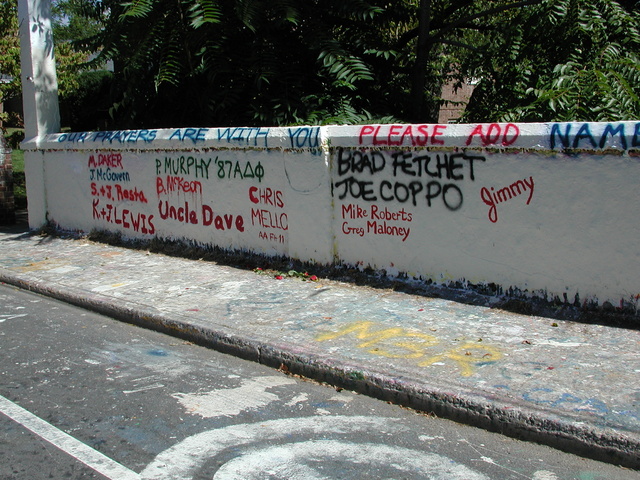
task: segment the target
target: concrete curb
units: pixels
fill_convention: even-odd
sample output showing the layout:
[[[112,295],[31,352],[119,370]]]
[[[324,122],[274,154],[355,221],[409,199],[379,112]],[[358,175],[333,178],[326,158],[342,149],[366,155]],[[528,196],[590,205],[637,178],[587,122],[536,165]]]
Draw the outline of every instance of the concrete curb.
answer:
[[[396,404],[523,440],[532,441],[578,455],[635,469],[640,469],[640,440],[620,433],[612,434],[592,425],[573,423],[552,414],[547,410],[539,410],[494,398],[490,401],[468,392],[453,392],[430,385],[419,384],[403,377],[393,377],[352,364],[337,362],[319,355],[311,355],[287,350],[244,335],[236,335],[203,327],[179,318],[159,314],[150,307],[145,308],[136,303],[119,300],[117,305],[109,297],[98,295],[90,299],[82,289],[42,283],[0,267],[0,282],[49,297],[123,321],[197,343],[212,349],[332,385],[337,388],[343,388]]]

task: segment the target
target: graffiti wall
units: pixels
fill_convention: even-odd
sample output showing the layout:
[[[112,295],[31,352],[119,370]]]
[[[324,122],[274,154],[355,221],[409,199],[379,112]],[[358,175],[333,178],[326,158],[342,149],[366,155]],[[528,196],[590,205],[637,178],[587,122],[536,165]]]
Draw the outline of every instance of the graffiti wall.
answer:
[[[439,282],[489,283],[575,302],[587,300],[618,302],[633,299],[640,293],[640,251],[635,243],[640,236],[638,179],[640,175],[640,122],[610,123],[439,125],[378,125],[274,128],[196,128],[55,134],[25,143],[30,223],[36,229],[50,220],[63,229],[117,231],[128,237],[175,239],[327,264],[347,264]]]
[[[186,240],[201,244],[273,255],[286,255],[327,263],[331,258],[331,242],[303,233],[311,229],[321,232],[328,238],[331,227],[331,212],[320,206],[330,204],[330,179],[325,157],[320,148],[320,132],[318,128],[295,128],[279,129],[251,128],[147,130],[107,132],[89,132],[53,135],[47,138],[46,148],[29,152],[34,168],[46,173],[34,172],[32,179],[42,178],[42,185],[29,184],[31,226],[35,228],[49,220],[61,228],[85,231],[100,230],[115,231],[132,238]],[[32,204],[31,195],[41,200]]]

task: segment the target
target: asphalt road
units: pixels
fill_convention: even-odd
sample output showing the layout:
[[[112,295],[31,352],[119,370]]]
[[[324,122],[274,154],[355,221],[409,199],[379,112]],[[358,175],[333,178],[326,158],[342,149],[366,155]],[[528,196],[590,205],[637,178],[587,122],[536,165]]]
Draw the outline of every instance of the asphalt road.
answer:
[[[349,392],[338,390],[248,362],[0,284],[0,479],[206,479],[455,479],[610,480],[640,479],[640,473],[566,454],[547,447],[519,441],[405,409]]]

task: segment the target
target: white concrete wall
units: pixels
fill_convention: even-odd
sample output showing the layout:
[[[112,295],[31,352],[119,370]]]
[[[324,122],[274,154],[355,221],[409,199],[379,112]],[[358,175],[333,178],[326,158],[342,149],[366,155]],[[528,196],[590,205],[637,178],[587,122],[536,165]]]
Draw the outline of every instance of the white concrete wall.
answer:
[[[555,296],[613,302],[637,302],[640,291],[640,224],[639,161],[640,122],[617,123],[449,125],[385,125],[271,128],[176,129],[55,134],[25,143],[31,228],[38,228],[49,220],[63,229],[89,231],[94,229],[117,231],[129,237],[179,239],[320,263],[343,263],[442,282],[459,281],[495,284]]]

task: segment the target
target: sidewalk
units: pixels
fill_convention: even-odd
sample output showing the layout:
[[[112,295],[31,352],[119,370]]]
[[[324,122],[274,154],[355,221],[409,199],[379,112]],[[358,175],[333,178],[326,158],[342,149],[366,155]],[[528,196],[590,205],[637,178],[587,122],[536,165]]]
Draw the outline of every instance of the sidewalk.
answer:
[[[478,306],[331,281],[308,281],[295,277],[277,279],[272,276],[202,261],[177,258],[76,239],[31,235],[22,227],[0,227],[0,281],[178,336],[281,369],[459,421],[592,457],[640,469],[640,331],[513,314]]]

